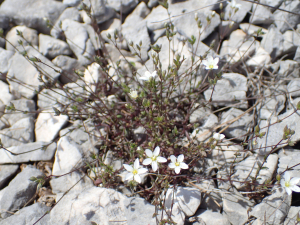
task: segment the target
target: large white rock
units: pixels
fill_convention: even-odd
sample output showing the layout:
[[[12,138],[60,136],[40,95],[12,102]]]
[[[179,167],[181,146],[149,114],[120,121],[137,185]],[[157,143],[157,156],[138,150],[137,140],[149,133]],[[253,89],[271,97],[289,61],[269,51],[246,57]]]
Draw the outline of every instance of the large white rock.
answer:
[[[46,111],[42,111],[39,115],[36,121],[35,126],[35,131],[36,141],[42,141],[49,142],[54,140],[60,130],[68,121],[68,117],[67,115],[63,115],[55,116],[54,113],[49,113]]]

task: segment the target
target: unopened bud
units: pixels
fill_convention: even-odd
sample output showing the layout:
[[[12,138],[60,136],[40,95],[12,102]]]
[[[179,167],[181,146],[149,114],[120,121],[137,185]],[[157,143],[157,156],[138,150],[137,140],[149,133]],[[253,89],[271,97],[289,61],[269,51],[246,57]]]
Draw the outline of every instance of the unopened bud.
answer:
[[[229,28],[232,28],[235,22],[233,21],[231,21],[230,25],[229,23]]]
[[[214,17],[216,13],[215,11],[212,11],[211,16]]]
[[[198,21],[198,13],[196,11],[195,16],[195,20]]]
[[[223,4],[221,2],[219,5],[220,10],[224,9],[223,8]]]

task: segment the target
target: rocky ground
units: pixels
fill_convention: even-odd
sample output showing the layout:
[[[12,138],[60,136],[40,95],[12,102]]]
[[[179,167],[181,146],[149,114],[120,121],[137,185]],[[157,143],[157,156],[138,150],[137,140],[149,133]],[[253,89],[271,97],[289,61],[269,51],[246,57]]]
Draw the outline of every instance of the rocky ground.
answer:
[[[99,49],[103,49],[98,32],[105,41],[105,46],[113,61],[117,61],[122,54],[135,63],[140,75],[146,71],[145,66],[153,69],[153,61],[149,60],[150,44],[162,45],[160,58],[163,65],[167,65],[169,50],[164,25],[168,16],[167,11],[155,0],[140,2],[136,0],[82,0],[4,0],[0,1],[0,25],[7,41],[0,37],[0,136],[3,148],[0,152],[0,225],[19,224],[48,224],[125,224],[136,225],[156,224],[154,205],[135,195],[122,185],[116,190],[103,188],[97,185],[80,170],[51,180],[37,192],[37,184],[29,178],[45,175],[63,175],[82,165],[91,152],[97,153],[99,143],[78,126],[80,122],[70,123],[67,115],[55,116],[52,106],[62,110],[57,102],[67,102],[67,98],[61,90],[39,92],[39,71],[19,53],[25,50],[30,57],[36,57],[46,64],[39,64],[52,78],[59,79],[67,88],[84,94],[85,90],[70,82],[77,80],[73,69],[83,69],[93,63],[93,58]],[[222,10],[218,0],[195,0],[183,1],[169,0],[169,12],[177,33],[174,40],[178,49],[183,40],[194,35],[199,43],[196,55],[203,55],[214,42],[214,57],[220,57],[220,65],[230,64],[230,68],[215,85],[212,100],[215,108],[228,107],[220,113],[206,110],[196,110],[189,119],[191,123],[201,122],[202,126],[191,134],[203,141],[214,134],[211,128],[235,119],[224,131],[227,145],[214,149],[206,161],[209,169],[216,171],[216,177],[227,179],[229,172],[235,182],[215,182],[207,181],[177,188],[175,192],[171,187],[166,194],[166,207],[171,207],[173,192],[175,197],[172,211],[173,219],[178,224],[210,225],[273,224],[295,224],[300,208],[300,196],[295,193],[288,196],[283,188],[274,187],[260,202],[243,189],[268,154],[265,164],[266,169],[259,171],[259,185],[292,166],[291,177],[300,177],[300,152],[298,144],[300,137],[300,116],[294,112],[300,97],[300,76],[299,72],[300,52],[300,0],[260,0],[260,5],[247,1],[238,0],[239,10],[234,13],[228,2],[224,1]],[[248,139],[250,128],[258,124],[268,134],[250,145],[253,151],[234,154],[243,150],[243,145],[230,145],[230,137],[241,142]],[[285,126],[296,131],[291,140],[296,143],[293,148],[282,142],[274,152],[272,147],[278,144]],[[99,26],[96,33],[88,14],[79,8],[82,2],[93,6],[92,14]],[[141,60],[134,57],[125,40],[138,44],[142,39]],[[116,29],[123,34],[124,41],[118,43],[121,51],[117,51],[111,43]],[[206,28],[207,16],[211,17],[210,23],[199,38],[194,12]],[[105,161],[117,170],[122,168],[122,161],[111,159],[108,152]],[[211,98],[212,89],[204,91],[204,97],[207,101]],[[187,59],[192,55],[187,46],[183,51]],[[84,125],[93,133],[93,125],[87,120]],[[257,95],[255,100],[247,98],[255,91]],[[136,134],[142,134],[143,130],[136,129]],[[234,160],[234,169],[228,166]],[[13,103],[15,111],[8,107]],[[267,125],[283,120],[270,127]],[[55,25],[50,28],[46,23]],[[59,203],[51,208],[55,202]]]

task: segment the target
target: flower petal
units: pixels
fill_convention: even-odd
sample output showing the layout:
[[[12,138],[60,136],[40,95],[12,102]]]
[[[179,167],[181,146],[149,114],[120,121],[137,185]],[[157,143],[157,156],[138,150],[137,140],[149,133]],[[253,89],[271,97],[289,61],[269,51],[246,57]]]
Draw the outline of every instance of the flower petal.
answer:
[[[152,163],[152,159],[150,158],[148,158],[143,161],[143,165],[150,165]]]
[[[138,174],[144,174],[148,172],[148,169],[146,168],[141,168],[139,169],[138,170]]]
[[[148,78],[148,80],[151,76],[151,73],[148,71],[147,70],[144,74],[144,76]]]
[[[282,179],[281,178],[280,183],[283,188],[285,188],[285,183],[284,179]]]
[[[157,162],[153,161],[152,164],[152,169],[155,173],[157,171],[158,167]]]
[[[123,164],[124,167],[127,171],[132,172],[133,171],[133,167],[127,164]]]
[[[153,152],[149,149],[146,149],[145,152],[147,156],[151,158],[153,156]]]
[[[208,61],[207,60],[203,60],[202,63],[204,66],[208,67]]]
[[[285,188],[286,191],[288,195],[291,195],[292,194],[292,190],[289,188]]]
[[[184,155],[182,154],[178,156],[177,161],[179,162],[183,162],[184,159]]]
[[[188,165],[186,163],[182,162],[181,161],[180,166],[182,169],[188,169]]]
[[[134,167],[135,169],[139,169],[139,158],[137,158],[134,163]]]
[[[300,182],[300,178],[296,177],[295,177],[291,179],[290,182],[291,185],[296,185]]]
[[[295,192],[300,192],[300,187],[299,187],[295,185],[290,188],[290,189]]]
[[[181,167],[175,167],[175,173],[178,174],[179,174],[181,169],[179,168]]]
[[[127,173],[125,177],[125,180],[132,180],[133,176],[133,174],[131,173]]]
[[[288,171],[287,170],[284,174],[284,180],[286,181],[290,181],[290,175]]]
[[[174,163],[172,162],[171,164],[170,162],[168,166],[172,169],[174,169],[176,167]]]
[[[158,156],[160,152],[160,148],[161,147],[157,146],[154,151],[153,154],[154,156]]]
[[[139,183],[141,183],[141,177],[137,174],[135,175],[134,176],[134,180],[138,182]]]
[[[167,159],[163,157],[158,156],[157,158],[157,162],[161,162],[162,163],[167,162]]]
[[[218,64],[219,60],[219,58],[217,56],[214,60],[214,64]]]
[[[157,76],[157,71],[154,71],[151,75],[153,78]]]
[[[173,155],[172,156],[171,154],[170,159],[172,163],[176,163],[177,162],[177,158]]]

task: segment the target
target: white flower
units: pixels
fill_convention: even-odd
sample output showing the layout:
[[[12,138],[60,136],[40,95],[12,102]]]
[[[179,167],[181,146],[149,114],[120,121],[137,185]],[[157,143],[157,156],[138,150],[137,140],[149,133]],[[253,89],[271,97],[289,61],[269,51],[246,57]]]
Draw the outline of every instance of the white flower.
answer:
[[[148,158],[143,161],[143,165],[147,165],[151,164],[152,168],[153,171],[155,172],[158,168],[158,162],[161,163],[163,163],[167,161],[167,159],[159,156],[160,151],[160,147],[157,146],[153,153],[150,149],[146,149],[145,152],[148,157]]]
[[[237,4],[235,0],[231,0],[231,2],[228,2],[228,5],[233,9],[240,9],[241,8],[241,4]]]
[[[157,76],[157,72],[155,70],[152,74],[148,71],[146,71],[144,75],[144,76],[139,77],[139,79],[145,81],[149,81],[151,79],[156,77]]]
[[[170,158],[172,162],[170,164],[169,162],[169,167],[173,169],[174,169],[176,174],[179,174],[181,169],[188,169],[188,165],[187,164],[183,162],[184,158],[184,155],[182,154],[177,157],[179,158],[177,158],[173,155],[170,156]]]
[[[225,135],[223,134],[215,133],[213,136],[214,139],[218,141],[220,141],[224,139],[225,137]]]
[[[133,167],[127,164],[123,164],[124,168],[128,171],[130,172],[126,174],[125,180],[130,180],[132,179],[138,182],[139,183],[141,183],[141,179],[140,174],[143,174],[147,172],[148,170],[145,168],[140,167],[139,163],[139,159],[137,158],[134,163],[134,165]]]
[[[129,94],[131,98],[136,99],[138,96],[138,92],[135,90],[133,90],[131,89]]]
[[[291,179],[290,180],[290,175],[288,171],[284,173],[283,177],[284,177],[280,182],[281,186],[285,189],[289,196],[290,194],[291,196],[292,191],[299,192],[300,192],[300,187],[297,186],[297,182],[298,184],[300,180],[300,178],[296,177],[295,177]]]
[[[204,69],[209,70],[214,69],[218,69],[218,65],[217,65],[219,61],[219,58],[215,58],[214,60],[212,56],[208,56],[207,59],[208,60],[203,60],[203,64],[207,67]]]

